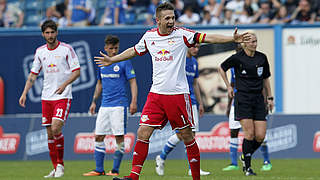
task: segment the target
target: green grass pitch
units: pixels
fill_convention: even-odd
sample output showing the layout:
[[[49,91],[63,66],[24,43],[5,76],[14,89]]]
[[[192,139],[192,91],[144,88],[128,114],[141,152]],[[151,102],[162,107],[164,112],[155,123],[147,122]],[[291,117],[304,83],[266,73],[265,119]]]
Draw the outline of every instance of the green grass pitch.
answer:
[[[262,159],[257,159],[253,160],[252,165],[253,169],[258,175],[255,177],[245,177],[241,170],[230,172],[223,172],[221,169],[229,164],[229,160],[201,160],[201,169],[212,172],[212,174],[208,176],[202,176],[201,179],[206,180],[320,180],[320,159],[273,159],[272,161],[273,169],[268,172],[261,172],[260,170],[262,163]],[[43,176],[48,174],[51,170],[52,167],[50,161],[0,161],[0,180],[31,180],[44,179]],[[193,179],[187,175],[187,165],[185,160],[167,160],[165,166],[165,175],[161,177],[155,174],[155,161],[151,160],[147,160],[145,163],[140,180],[184,180]],[[113,178],[108,176],[90,177],[83,177],[81,174],[95,168],[95,164],[93,160],[91,161],[65,161],[65,176],[59,179],[74,180],[88,180],[99,179],[110,180]],[[122,176],[128,174],[131,168],[131,161],[125,161],[121,164],[120,175]],[[112,161],[105,161],[105,166],[106,172],[112,168]]]

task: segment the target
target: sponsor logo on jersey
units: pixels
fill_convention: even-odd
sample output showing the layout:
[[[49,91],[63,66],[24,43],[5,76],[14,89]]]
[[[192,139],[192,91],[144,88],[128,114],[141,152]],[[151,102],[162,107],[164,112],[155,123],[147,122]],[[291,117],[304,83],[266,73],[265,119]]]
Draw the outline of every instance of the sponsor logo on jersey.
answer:
[[[94,133],[78,133],[75,138],[74,147],[74,152],[80,154],[90,154],[94,153],[95,145],[94,146],[95,140],[95,138]],[[105,145],[106,149],[106,153],[110,153],[111,154],[115,152],[117,148],[117,146],[115,138],[113,135],[107,135],[104,140]],[[135,134],[133,133],[127,133],[125,136],[124,134],[125,153],[128,153],[132,151],[135,139]]]
[[[16,133],[4,133],[2,126],[0,126],[0,154],[13,154],[17,152],[20,141],[20,134]]]
[[[151,44],[151,45],[155,45],[155,44],[154,40]]]
[[[120,74],[101,74],[101,78],[120,78]]]
[[[157,54],[162,56],[159,57],[155,57],[155,61],[171,61],[173,60],[173,56],[169,56],[168,58],[168,56],[170,53],[170,51],[163,49],[159,51],[158,50]]]
[[[49,64],[47,70],[46,68],[46,73],[55,73],[59,72],[59,70],[56,64],[51,64],[53,63]]]

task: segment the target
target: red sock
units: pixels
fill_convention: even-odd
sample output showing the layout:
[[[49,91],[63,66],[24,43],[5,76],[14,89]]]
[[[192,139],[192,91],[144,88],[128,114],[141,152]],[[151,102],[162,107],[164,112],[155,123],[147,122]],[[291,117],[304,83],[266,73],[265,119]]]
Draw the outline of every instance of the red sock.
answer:
[[[195,140],[194,138],[191,142],[185,144],[187,152],[188,159],[192,174],[193,180],[200,180],[200,156],[199,149]]]
[[[57,156],[56,152],[55,143],[54,139],[48,139],[48,144],[49,154],[53,165],[55,169],[57,165]]]
[[[140,173],[142,169],[144,162],[148,154],[149,145],[149,141],[143,140],[141,140],[137,139],[136,144],[134,149],[132,165],[132,169],[130,175],[130,177],[134,180],[138,180],[139,178]]]
[[[57,164],[61,164],[64,165],[63,159],[64,153],[64,137],[62,133],[59,134],[54,136],[55,140],[56,149],[57,155]]]

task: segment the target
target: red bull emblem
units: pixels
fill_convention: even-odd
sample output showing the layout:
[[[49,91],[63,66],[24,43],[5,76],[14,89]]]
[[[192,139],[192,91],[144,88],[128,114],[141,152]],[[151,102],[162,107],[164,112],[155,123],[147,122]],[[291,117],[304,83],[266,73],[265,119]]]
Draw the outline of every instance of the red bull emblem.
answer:
[[[56,65],[54,64],[49,64],[48,67],[56,67]]]
[[[161,54],[159,55],[164,56],[171,53],[167,50],[163,49],[161,50],[156,54]]]

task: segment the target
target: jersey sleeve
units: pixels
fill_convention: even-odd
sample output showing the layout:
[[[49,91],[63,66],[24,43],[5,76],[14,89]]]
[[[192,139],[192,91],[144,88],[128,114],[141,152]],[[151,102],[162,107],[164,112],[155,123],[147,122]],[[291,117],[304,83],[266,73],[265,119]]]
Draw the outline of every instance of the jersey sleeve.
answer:
[[[97,69],[97,80],[101,80],[102,79],[101,76],[101,68],[99,66]]]
[[[184,28],[180,28],[182,29],[183,37],[185,43],[188,48],[192,47],[196,44],[194,43],[200,43],[204,42],[206,34],[204,33],[196,32],[192,30]]]
[[[221,65],[221,68],[225,71],[226,71],[232,67],[236,66],[235,65],[235,56],[233,55],[231,56],[224,61]]]
[[[263,77],[265,79],[271,76],[270,69],[270,67],[266,56],[264,55],[265,60],[264,63],[263,68],[264,66]]]
[[[126,79],[128,80],[136,77],[135,72],[133,68],[132,64],[130,60],[126,61],[124,62],[126,62],[125,65],[125,71]]]
[[[34,57],[33,65],[32,63],[31,73],[38,75],[40,72],[42,68],[42,64],[37,50]]]
[[[79,62],[78,57],[73,48],[69,45],[68,48],[67,60],[69,64],[70,68],[71,71],[73,72],[77,70],[80,70],[80,66]]]
[[[198,78],[199,77],[198,64],[197,60],[195,58],[194,61],[195,63],[194,64],[196,68],[195,69],[195,77],[193,78]]]
[[[140,56],[141,56],[147,53],[148,51],[146,44],[146,39],[147,33],[145,33],[138,43],[134,46],[134,49],[136,53]]]

